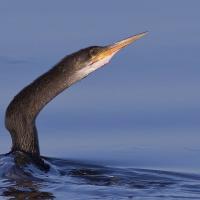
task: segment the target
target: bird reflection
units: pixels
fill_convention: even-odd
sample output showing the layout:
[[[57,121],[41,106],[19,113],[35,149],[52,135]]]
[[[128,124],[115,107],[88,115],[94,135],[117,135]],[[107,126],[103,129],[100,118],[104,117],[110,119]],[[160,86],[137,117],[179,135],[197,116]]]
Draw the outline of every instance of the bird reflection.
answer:
[[[24,180],[26,181],[20,180],[19,180],[14,183],[10,183],[10,186],[3,191],[2,196],[6,197],[11,200],[12,199],[17,199],[22,200],[26,199],[33,200],[40,199],[47,200],[55,199],[54,195],[50,192],[44,191],[42,191],[39,184],[35,182],[28,180],[30,181]]]

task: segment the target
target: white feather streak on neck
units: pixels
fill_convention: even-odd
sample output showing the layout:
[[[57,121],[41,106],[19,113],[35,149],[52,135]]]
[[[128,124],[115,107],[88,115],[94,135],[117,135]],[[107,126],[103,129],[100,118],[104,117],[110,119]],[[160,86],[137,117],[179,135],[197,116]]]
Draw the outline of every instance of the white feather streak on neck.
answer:
[[[92,72],[96,70],[106,64],[109,63],[109,62],[114,55],[116,53],[114,53],[109,56],[107,56],[107,57],[96,62],[92,63],[78,71],[76,75],[80,77],[84,77],[91,73]]]

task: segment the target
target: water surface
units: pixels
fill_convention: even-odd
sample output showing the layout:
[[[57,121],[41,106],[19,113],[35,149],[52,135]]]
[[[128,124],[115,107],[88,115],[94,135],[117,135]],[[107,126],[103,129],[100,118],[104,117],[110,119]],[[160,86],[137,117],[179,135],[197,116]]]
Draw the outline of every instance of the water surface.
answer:
[[[9,102],[21,89],[56,63],[65,55],[90,45],[106,45],[136,33],[148,30],[150,34],[121,52],[114,58],[110,64],[77,84],[59,96],[44,109],[37,121],[42,156],[61,158],[62,159],[49,158],[45,161],[50,163],[51,171],[47,173],[43,172],[32,166],[20,169],[16,168],[11,157],[0,159],[1,167],[0,192],[3,199],[16,197],[20,199],[28,198],[37,199],[98,199],[199,199],[200,148],[200,98],[199,87],[200,61],[199,57],[200,47],[200,28],[199,24],[200,14],[199,10],[200,1],[170,0],[164,2],[159,0],[143,1],[117,1],[113,0],[89,1],[52,1],[48,0],[29,2],[23,0],[14,2],[0,1],[0,20],[1,24],[0,49],[0,153],[9,152],[11,144],[10,137],[4,127],[4,113]]]
[[[1,197],[22,199],[72,199],[76,200],[89,199],[104,199],[108,200],[115,199],[143,199],[147,200],[168,199],[199,199],[200,191],[200,176],[196,174],[165,171],[159,170],[141,169],[124,167],[124,168],[96,165],[81,161],[76,161],[44,157],[45,163],[50,165],[50,170],[46,172],[39,169],[32,163],[23,166],[20,166],[14,162],[14,155],[7,155],[0,158],[1,179],[0,184]]]

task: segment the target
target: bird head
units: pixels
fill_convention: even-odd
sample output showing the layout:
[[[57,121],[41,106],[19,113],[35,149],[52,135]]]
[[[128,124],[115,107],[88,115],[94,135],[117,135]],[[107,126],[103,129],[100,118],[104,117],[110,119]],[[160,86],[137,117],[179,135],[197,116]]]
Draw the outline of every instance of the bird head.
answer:
[[[108,63],[115,54],[125,47],[132,43],[141,38],[147,34],[147,32],[143,32],[122,40],[110,45],[104,46],[94,46],[83,49],[71,55],[73,58],[69,61],[73,60],[74,61],[72,70],[76,72],[74,81],[80,80],[92,72],[103,66]]]

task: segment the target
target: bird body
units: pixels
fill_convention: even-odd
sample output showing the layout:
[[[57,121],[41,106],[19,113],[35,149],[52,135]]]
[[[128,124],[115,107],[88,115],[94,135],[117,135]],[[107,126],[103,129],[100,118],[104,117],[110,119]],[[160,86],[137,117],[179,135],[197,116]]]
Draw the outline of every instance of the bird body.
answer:
[[[108,63],[113,56],[120,50],[124,47],[145,35],[147,33],[141,33],[111,45],[105,46],[95,46],[86,48],[65,57],[59,62],[50,70],[39,77],[26,87],[20,92],[14,98],[9,105],[6,111],[5,120],[5,125],[11,135],[12,141],[12,147],[11,152],[15,152],[20,151],[28,154],[36,158],[40,158],[40,154],[38,137],[36,125],[36,119],[43,107],[64,90],[85,77],[102,66]]]

